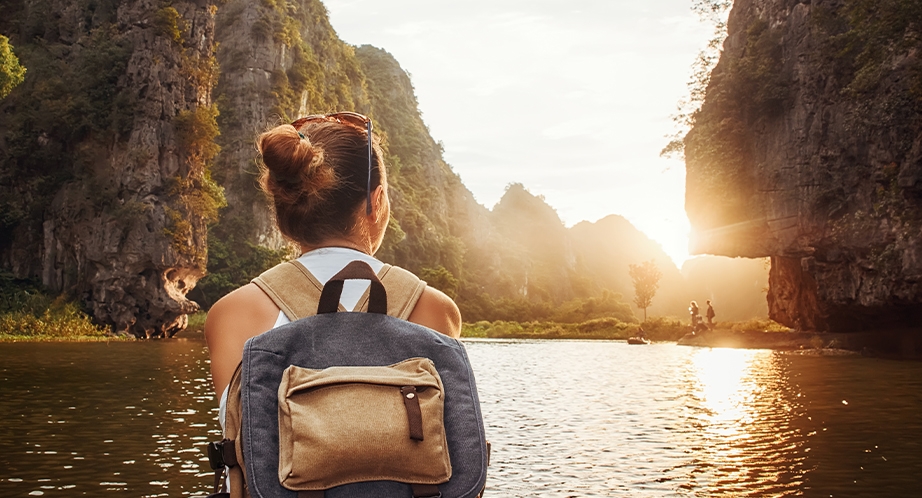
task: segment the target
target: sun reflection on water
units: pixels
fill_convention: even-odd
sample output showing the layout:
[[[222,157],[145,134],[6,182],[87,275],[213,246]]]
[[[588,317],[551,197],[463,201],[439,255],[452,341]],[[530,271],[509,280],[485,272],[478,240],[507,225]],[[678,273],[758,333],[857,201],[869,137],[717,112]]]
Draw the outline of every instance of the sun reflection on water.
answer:
[[[803,438],[794,420],[803,410],[796,402],[798,397],[789,384],[780,357],[772,352],[759,350],[703,349],[688,357],[687,374],[686,420],[692,431],[685,433],[694,455],[689,473],[699,483],[706,482],[717,488],[744,495],[758,495],[769,493],[778,496],[794,490],[803,479]]]
[[[697,381],[694,386],[698,391],[701,405],[707,415],[707,427],[726,437],[739,433],[737,424],[749,419],[752,414],[749,410],[754,393],[750,373],[756,353],[751,351],[739,351],[727,349],[703,350],[691,357],[691,361],[694,368]]]

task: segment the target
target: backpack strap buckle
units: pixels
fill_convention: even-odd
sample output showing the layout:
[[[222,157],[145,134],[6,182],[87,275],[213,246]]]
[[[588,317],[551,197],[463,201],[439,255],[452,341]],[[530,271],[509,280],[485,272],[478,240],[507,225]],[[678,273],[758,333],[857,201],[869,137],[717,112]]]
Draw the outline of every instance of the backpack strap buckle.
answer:
[[[220,470],[226,467],[233,467],[238,464],[236,455],[235,440],[223,439],[222,441],[209,443],[207,447],[207,453],[210,465],[212,470]]]
[[[238,464],[234,440],[224,439],[219,442],[210,442],[207,446],[207,455],[211,469],[214,470],[214,493],[207,498],[224,498],[227,491],[225,477],[227,467],[233,467]]]

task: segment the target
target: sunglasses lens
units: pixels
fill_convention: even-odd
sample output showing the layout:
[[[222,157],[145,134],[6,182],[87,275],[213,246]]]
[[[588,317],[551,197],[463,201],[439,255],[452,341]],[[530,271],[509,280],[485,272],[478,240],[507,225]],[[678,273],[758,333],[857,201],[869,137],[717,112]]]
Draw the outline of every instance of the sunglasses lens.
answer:
[[[364,128],[366,124],[369,120],[363,115],[351,112],[341,112],[329,115],[328,117],[332,118],[337,119],[343,122],[347,122],[354,125],[360,126]]]
[[[305,123],[313,121],[336,121],[351,124],[363,128],[371,121],[368,118],[360,114],[352,112],[338,112],[336,113],[328,114],[324,115],[320,114],[316,115],[311,115],[300,118],[291,123],[296,129],[300,129]]]
[[[291,124],[295,129],[300,130],[300,129],[304,124],[310,120],[309,118],[300,118],[291,123]]]

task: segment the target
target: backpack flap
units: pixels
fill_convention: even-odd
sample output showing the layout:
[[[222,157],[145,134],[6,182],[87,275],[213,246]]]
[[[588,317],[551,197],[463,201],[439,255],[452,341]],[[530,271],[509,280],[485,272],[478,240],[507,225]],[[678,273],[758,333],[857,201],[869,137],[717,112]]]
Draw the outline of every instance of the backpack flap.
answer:
[[[450,479],[451,469],[443,420],[443,385],[432,362],[425,358],[412,358],[391,366],[351,367],[335,367],[319,370],[291,366],[285,371],[279,391],[279,411],[280,449],[279,480],[285,488],[293,490],[322,490],[354,482],[388,480],[419,484],[442,484]]]

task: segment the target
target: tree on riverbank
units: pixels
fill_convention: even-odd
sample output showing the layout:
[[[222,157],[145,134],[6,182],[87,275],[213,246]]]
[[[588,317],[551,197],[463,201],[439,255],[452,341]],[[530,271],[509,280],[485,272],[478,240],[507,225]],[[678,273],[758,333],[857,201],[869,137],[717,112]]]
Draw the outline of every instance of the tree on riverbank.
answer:
[[[658,288],[662,274],[655,264],[654,260],[650,260],[639,264],[629,264],[629,274],[632,280],[635,292],[634,304],[639,308],[643,309],[644,313],[644,321],[646,321],[646,309],[650,306]]]

